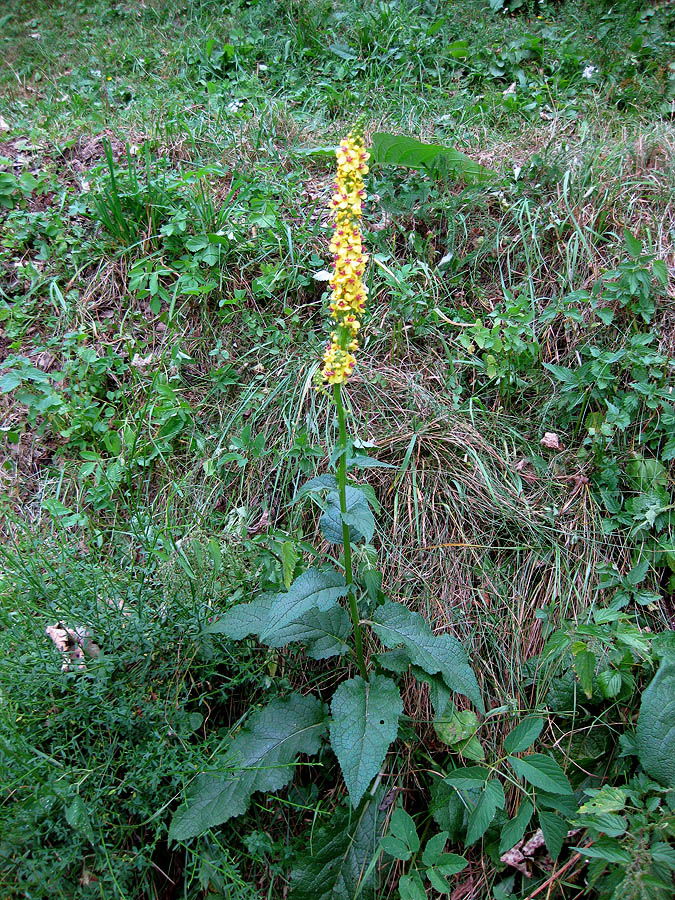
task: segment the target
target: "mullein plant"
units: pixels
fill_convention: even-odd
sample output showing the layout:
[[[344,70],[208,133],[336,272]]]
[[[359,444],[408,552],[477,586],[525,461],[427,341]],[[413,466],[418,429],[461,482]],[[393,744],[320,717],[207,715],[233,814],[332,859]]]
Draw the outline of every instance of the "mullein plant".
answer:
[[[361,223],[369,156],[361,129],[355,128],[336,150],[337,176],[331,202],[334,226],[330,247],[334,261],[330,299],[331,331],[316,386],[332,392],[339,429],[338,444],[329,462],[337,471],[313,478],[299,490],[296,501],[312,495],[322,507],[320,526],[325,541],[343,550],[337,560],[329,553],[324,564],[303,569],[302,560],[287,580],[288,589],[276,594],[262,593],[249,603],[233,605],[208,626],[206,631],[236,640],[254,639],[275,650],[298,643],[307,657],[317,660],[343,656],[348,663],[336,669],[345,675],[328,703],[312,693],[280,695],[252,711],[225,749],[191,780],[185,801],[173,818],[170,837],[184,841],[247,811],[253,793],[276,791],[291,782],[299,754],[316,754],[327,738],[340,766],[352,808],[361,810],[354,822],[362,822],[369,807],[378,822],[383,762],[398,733],[403,706],[398,682],[409,673],[429,685],[436,717],[452,713],[454,692],[465,695],[480,711],[484,711],[477,680],[460,643],[448,633],[434,634],[421,615],[383,596],[381,574],[371,566],[354,571],[352,546],[363,541],[369,548],[362,555],[372,560],[376,502],[372,487],[348,479],[355,469],[385,464],[358,451],[348,436],[342,391],[353,371],[367,292],[363,280],[367,259],[363,246]],[[311,868],[298,872],[295,896],[322,897],[322,880],[340,877],[340,867],[329,867],[316,874]],[[446,876],[466,866],[465,858],[441,852],[446,841],[438,836],[436,857],[442,858]],[[372,864],[359,890],[372,897],[374,872]],[[326,896],[340,897],[326,881]]]

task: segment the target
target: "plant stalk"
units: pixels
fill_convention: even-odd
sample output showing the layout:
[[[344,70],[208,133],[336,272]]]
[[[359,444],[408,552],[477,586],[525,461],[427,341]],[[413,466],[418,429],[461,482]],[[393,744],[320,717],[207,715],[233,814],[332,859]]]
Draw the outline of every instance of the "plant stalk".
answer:
[[[362,634],[353,580],[352,560],[349,527],[343,519],[342,528],[344,553],[345,579],[348,589],[348,596],[349,608],[353,626],[357,661],[362,678],[368,682],[368,676],[364,660]],[[337,478],[340,510],[343,515],[347,513],[346,494],[346,474],[347,438],[345,414],[341,393],[341,384],[337,382],[334,386],[334,399],[338,416],[339,430],[339,441],[341,452],[339,459]]]

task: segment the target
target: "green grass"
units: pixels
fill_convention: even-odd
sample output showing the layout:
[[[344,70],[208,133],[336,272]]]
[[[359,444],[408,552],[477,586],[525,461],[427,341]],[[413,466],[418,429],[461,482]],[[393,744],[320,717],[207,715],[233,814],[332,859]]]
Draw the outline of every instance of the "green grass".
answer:
[[[498,759],[506,733],[528,711],[546,717],[540,748],[560,759],[576,790],[633,778],[637,763],[619,755],[633,731],[641,694],[665,651],[672,622],[675,558],[673,505],[675,313],[673,9],[667,4],[532,3],[507,16],[487,3],[178,2],[7,2],[0,12],[0,435],[2,442],[3,544],[0,586],[0,893],[9,898],[282,898],[314,834],[343,813],[344,786],[330,750],[300,766],[292,787],[277,795],[256,795],[248,814],[183,845],[168,843],[169,822],[191,780],[225,745],[252,707],[292,689],[327,696],[348,667],[207,634],[205,625],[230,604],[282,586],[289,552],[299,570],[318,557],[318,509],[293,497],[304,481],[325,469],[338,437],[332,405],[311,387],[325,340],[326,270],[333,147],[362,112],[368,137],[386,131],[456,148],[489,170],[476,184],[400,166],[373,165],[365,218],[370,296],[359,366],[346,395],[350,430],[392,468],[365,471],[381,507],[374,544],[386,594],[422,612],[435,631],[451,630],[470,654],[489,711],[478,732],[489,759]],[[541,850],[526,876],[501,862],[494,833],[467,850],[471,867],[455,878],[464,898],[617,897],[612,875],[570,863],[579,836],[569,839],[555,867]],[[436,735],[428,691],[410,681],[404,694],[406,722],[383,776],[422,829],[428,829],[431,776],[465,762]],[[102,651],[68,667],[44,631],[55,624],[84,629]],[[569,647],[557,633],[582,643],[597,660],[593,696],[585,697]],[[378,897],[396,897],[401,866],[388,869],[382,857]],[[642,564],[645,574],[620,608],[616,580]],[[620,691],[602,695],[601,672],[623,672]],[[435,813],[457,852],[463,852],[461,821],[456,832]],[[601,634],[582,631],[610,608]],[[556,450],[540,442],[550,431],[560,439]],[[372,565],[371,551],[361,549],[357,564]]]

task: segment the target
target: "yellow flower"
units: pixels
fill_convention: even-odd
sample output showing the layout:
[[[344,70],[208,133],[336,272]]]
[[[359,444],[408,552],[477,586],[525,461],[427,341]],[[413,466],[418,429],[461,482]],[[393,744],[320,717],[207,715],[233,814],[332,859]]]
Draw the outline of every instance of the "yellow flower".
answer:
[[[360,318],[365,306],[367,290],[362,281],[368,257],[363,250],[360,221],[366,195],[362,179],[368,171],[368,154],[361,134],[352,132],[340,144],[336,151],[337,173],[330,205],[335,223],[329,249],[333,256],[333,274],[329,283],[332,290],[330,305],[331,315],[336,325],[323,356],[322,381],[331,384],[342,383],[350,376],[356,361],[354,353],[358,348],[356,337],[360,328]]]

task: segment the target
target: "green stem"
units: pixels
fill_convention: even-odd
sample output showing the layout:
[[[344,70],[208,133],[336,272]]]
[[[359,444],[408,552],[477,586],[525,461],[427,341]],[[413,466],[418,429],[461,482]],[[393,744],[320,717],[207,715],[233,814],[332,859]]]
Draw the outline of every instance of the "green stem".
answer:
[[[342,526],[344,553],[345,579],[348,589],[348,601],[354,632],[356,654],[358,665],[362,678],[367,681],[368,677],[363,654],[362,634],[353,580],[352,560],[349,527],[343,519]],[[334,398],[338,417],[339,429],[339,438],[341,453],[339,459],[337,477],[340,509],[342,514],[346,514],[347,510],[346,499],[346,484],[347,438],[345,414],[341,393],[341,384],[337,382],[334,386]]]

